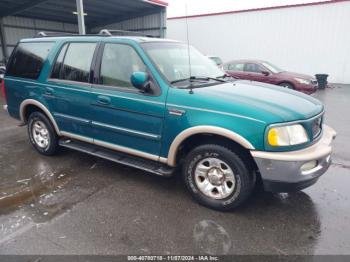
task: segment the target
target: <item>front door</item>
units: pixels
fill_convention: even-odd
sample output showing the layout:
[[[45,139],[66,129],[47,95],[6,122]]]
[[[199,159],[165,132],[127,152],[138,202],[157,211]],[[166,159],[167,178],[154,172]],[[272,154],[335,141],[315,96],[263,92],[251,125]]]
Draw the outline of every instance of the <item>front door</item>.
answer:
[[[150,74],[151,90],[153,91],[146,93],[142,93],[131,84],[130,79],[133,72],[140,71],[150,73],[146,65],[135,48],[130,45],[120,43],[106,42],[101,50],[99,66],[96,70],[98,73],[98,78],[92,88],[93,97],[92,106],[91,122],[93,130],[94,142],[97,144],[128,153],[149,158],[156,160],[159,155],[165,108],[165,97]]]
[[[97,44],[94,42],[71,42],[63,45],[57,57],[51,74],[46,84],[44,94],[49,104],[54,117],[61,131],[64,135],[71,136],[78,136],[81,138],[88,138],[92,141],[90,121],[90,106],[92,99],[90,79],[91,72],[91,65]]]
[[[254,81],[263,82],[268,82],[267,80],[267,76],[262,73],[264,70],[265,69],[258,64],[256,63],[246,63],[244,67],[244,70],[247,75],[247,79]]]

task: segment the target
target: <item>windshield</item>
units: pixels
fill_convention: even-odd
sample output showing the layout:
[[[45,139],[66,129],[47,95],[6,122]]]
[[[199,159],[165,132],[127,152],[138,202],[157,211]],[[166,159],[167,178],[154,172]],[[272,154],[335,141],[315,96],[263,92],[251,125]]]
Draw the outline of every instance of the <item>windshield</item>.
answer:
[[[279,73],[285,71],[281,69],[276,66],[271,64],[272,63],[265,62],[261,63],[272,72],[275,73]]]
[[[222,77],[225,73],[221,70],[207,57],[194,48],[190,46],[189,51],[187,44],[167,42],[154,42],[152,43],[143,43],[142,46],[158,68],[169,82],[175,82],[184,79],[189,79],[190,77],[201,78],[207,77],[212,78]],[[191,71],[191,76],[190,74],[188,53],[190,53]]]

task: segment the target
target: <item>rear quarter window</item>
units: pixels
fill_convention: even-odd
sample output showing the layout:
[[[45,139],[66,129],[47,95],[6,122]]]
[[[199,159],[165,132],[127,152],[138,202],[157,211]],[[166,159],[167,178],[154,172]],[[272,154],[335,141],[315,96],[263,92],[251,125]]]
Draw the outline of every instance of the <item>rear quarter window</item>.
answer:
[[[34,79],[38,78],[42,69],[44,63],[54,43],[55,42],[33,42],[31,43],[19,43],[13,52],[12,57],[9,63],[6,74],[8,76],[12,76],[24,78]]]

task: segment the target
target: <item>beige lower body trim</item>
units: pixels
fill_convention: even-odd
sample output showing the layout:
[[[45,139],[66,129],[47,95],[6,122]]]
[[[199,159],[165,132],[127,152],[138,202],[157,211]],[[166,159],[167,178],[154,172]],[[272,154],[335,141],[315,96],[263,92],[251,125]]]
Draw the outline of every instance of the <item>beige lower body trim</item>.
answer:
[[[322,158],[328,155],[332,152],[332,145],[331,147],[332,142],[336,136],[335,130],[325,124],[323,127],[323,133],[321,139],[316,143],[311,146],[301,150],[292,151],[288,152],[277,152],[255,151],[251,150],[251,155],[256,158],[285,161],[306,161],[318,159]]]
[[[159,160],[159,162],[164,163],[162,164],[167,164],[168,163],[168,159],[163,157],[160,157]]]
[[[146,158],[155,161],[159,161],[159,156],[151,154],[136,150],[121,146],[98,140],[95,140],[94,138],[94,144],[107,148],[118,151],[144,158]]]
[[[110,149],[121,152],[147,159],[155,161],[158,161],[166,164],[168,159],[164,158],[160,158],[159,156],[147,153],[137,150],[132,149],[125,147],[102,141],[74,134],[69,132],[61,131],[61,134],[66,137],[70,138],[89,143],[104,147]]]
[[[62,131],[61,130],[61,135],[66,137],[78,140],[89,143],[93,143],[94,142],[92,138],[87,137],[79,135],[77,135],[73,133]]]

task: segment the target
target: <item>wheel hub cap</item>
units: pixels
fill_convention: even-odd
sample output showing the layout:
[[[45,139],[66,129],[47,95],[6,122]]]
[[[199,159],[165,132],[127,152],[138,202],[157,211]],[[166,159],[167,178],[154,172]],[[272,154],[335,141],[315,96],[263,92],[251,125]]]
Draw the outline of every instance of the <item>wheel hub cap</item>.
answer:
[[[206,158],[200,161],[195,168],[195,181],[196,185],[201,192],[205,195],[211,198],[218,199],[223,199],[229,196],[234,191],[236,183],[235,177],[233,172],[229,165],[225,162],[217,158],[209,157],[211,158]]]
[[[225,179],[224,174],[219,168],[211,168],[208,172],[208,179],[211,184],[219,186],[220,184],[221,186]]]
[[[45,148],[48,147],[50,141],[49,134],[48,130],[45,124],[41,121],[36,121],[33,125],[32,129],[32,133],[35,144],[41,148]]]

